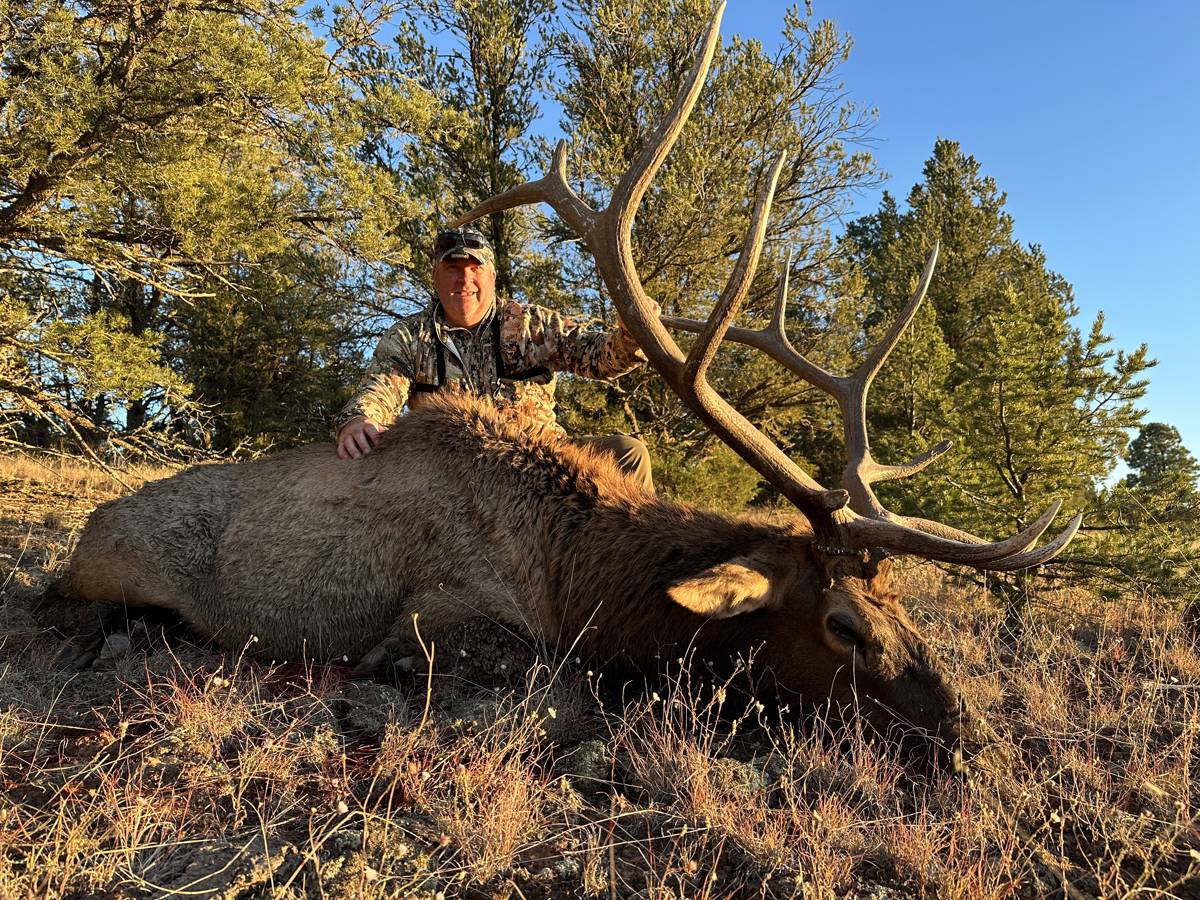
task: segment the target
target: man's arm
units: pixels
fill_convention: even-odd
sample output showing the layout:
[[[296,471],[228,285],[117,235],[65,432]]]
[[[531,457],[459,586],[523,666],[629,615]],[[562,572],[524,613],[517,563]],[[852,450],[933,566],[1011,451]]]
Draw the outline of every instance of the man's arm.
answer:
[[[646,357],[632,338],[621,326],[611,332],[589,331],[557,312],[540,306],[525,307],[522,313],[517,313],[518,305],[511,303],[502,322],[501,339],[507,356],[518,357],[522,368],[544,368],[569,372],[591,378],[605,379],[621,375],[646,362]]]
[[[373,450],[379,433],[387,429],[401,414],[408,399],[413,378],[411,354],[411,335],[401,322],[386,332],[377,346],[357,390],[334,420],[334,432],[339,457],[357,459]]]

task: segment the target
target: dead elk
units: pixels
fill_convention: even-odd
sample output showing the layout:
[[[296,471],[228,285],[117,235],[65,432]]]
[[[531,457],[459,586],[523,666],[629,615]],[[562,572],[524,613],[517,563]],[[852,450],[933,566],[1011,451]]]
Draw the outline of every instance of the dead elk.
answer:
[[[883,466],[870,457],[864,409],[870,384],[911,320],[933,274],[936,248],[901,318],[853,374],[834,376],[795,351],[784,332],[785,278],[770,326],[759,332],[731,327],[756,269],[781,159],[775,163],[758,198],[742,254],[707,323],[656,317],[633,265],[630,232],[636,208],[696,101],[718,39],[719,9],[676,101],[602,211],[591,209],[567,184],[562,143],[546,176],[484,202],[457,223],[525,203],[546,201],[585,242],[623,320],[655,368],[703,422],[796,506],[802,517],[787,525],[723,516],[649,497],[603,460],[551,437],[531,435],[509,424],[484,401],[453,396],[399,419],[364,460],[342,462],[327,445],[303,448],[251,463],[198,466],[98,508],[88,522],[63,582],[64,591],[84,600],[173,610],[201,634],[237,650],[253,638],[252,653],[271,659],[349,660],[364,672],[382,667],[410,640],[414,612],[430,637],[473,617],[485,616],[564,647],[650,669],[689,650],[708,659],[754,656],[784,700],[823,698],[858,706],[880,731],[899,729],[951,760],[961,727],[959,696],[889,587],[891,553],[1003,571],[1038,565],[1059,553],[1078,529],[1079,517],[1041,549],[1031,549],[1056,515],[1057,503],[1022,533],[993,544],[938,522],[892,514],[879,503],[871,484],[914,475],[946,450],[945,444],[906,465]],[[731,407],[706,381],[706,371],[725,336],[760,349],[839,402],[848,454],[841,491],[823,488]],[[685,357],[664,325],[699,333]]]

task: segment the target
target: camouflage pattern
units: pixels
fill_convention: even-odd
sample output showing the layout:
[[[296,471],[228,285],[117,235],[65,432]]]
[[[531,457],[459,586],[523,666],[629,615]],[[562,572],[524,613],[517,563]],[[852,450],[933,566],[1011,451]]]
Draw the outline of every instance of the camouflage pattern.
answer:
[[[494,252],[485,235],[472,225],[468,225],[461,228],[453,228],[444,230],[435,237],[434,251],[431,257],[434,268],[443,261],[449,259],[473,259],[486,266],[496,267]],[[438,253],[436,249],[443,240],[456,240],[455,244]],[[466,242],[469,239],[478,246],[468,246]]]
[[[452,247],[440,255],[435,255],[432,260],[434,268],[445,259],[473,259],[483,265],[495,267],[495,257],[492,248],[487,247],[472,248],[461,245]]]
[[[633,339],[620,329],[610,333],[586,330],[557,312],[536,305],[524,306],[512,300],[498,300],[490,316],[473,329],[455,328],[444,321],[436,304],[424,311],[398,320],[381,338],[357,391],[334,421],[334,436],[348,420],[360,415],[386,426],[398,419],[406,405],[416,410],[432,395],[418,386],[437,384],[435,335],[445,348],[446,384],[442,387],[491,396],[499,410],[525,423],[563,434],[555,418],[556,372],[563,371],[598,379],[616,377],[646,361]],[[492,318],[500,315],[499,335],[506,378],[497,377]],[[549,370],[526,378],[532,370]]]

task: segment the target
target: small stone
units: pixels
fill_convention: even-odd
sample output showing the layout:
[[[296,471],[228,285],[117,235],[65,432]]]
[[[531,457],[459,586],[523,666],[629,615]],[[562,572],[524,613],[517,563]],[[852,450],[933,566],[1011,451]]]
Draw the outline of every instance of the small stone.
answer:
[[[562,859],[554,864],[554,870],[559,878],[565,880],[574,880],[580,876],[582,867],[580,862],[576,857],[570,856]]]
[[[612,760],[610,749],[603,741],[591,740],[581,744],[557,763],[556,768],[570,779],[573,787],[583,790],[598,790],[611,780]]]
[[[132,644],[128,635],[120,633],[115,633],[108,636],[99,655],[99,660],[116,660],[124,657],[130,652]]]

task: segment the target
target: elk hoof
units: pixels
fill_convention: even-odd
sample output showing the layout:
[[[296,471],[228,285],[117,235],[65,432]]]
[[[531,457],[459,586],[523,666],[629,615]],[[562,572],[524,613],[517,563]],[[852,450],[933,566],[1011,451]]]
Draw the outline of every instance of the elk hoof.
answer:
[[[56,655],[53,663],[54,667],[70,671],[82,671],[91,667],[99,657],[106,641],[103,635],[96,638],[89,636],[85,638],[75,638],[65,644]]]

